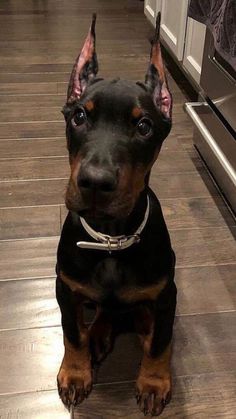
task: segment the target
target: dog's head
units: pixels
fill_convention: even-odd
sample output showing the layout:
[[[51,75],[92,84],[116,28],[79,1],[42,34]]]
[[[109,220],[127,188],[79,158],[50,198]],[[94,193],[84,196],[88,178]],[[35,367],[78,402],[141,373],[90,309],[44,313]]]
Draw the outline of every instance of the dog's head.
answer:
[[[158,155],[163,141],[169,133],[171,126],[171,118],[172,100],[168,87],[163,64],[159,39],[160,14],[157,19],[156,32],[152,45],[149,66],[144,83],[121,80],[106,80],[96,77],[98,69],[97,58],[95,50],[95,25],[96,17],[94,14],[91,27],[82,49],[73,68],[68,88],[67,102],[63,110],[66,122],[66,131],[71,170],[71,174],[66,195],[66,204],[69,209],[78,213],[87,219],[94,218],[124,218],[130,214],[140,194],[144,188],[152,166]]]

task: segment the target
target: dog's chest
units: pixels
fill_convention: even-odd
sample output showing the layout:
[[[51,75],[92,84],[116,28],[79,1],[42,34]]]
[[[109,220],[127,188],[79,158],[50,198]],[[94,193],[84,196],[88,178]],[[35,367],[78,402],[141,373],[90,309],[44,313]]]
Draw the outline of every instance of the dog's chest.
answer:
[[[95,293],[95,299],[100,303],[108,303],[113,301],[115,303],[127,304],[139,302],[143,300],[155,299],[159,293],[164,287],[166,283],[166,278],[164,277],[160,278],[157,282],[151,283],[147,280],[146,276],[142,270],[142,264],[134,263],[130,264],[126,261],[108,257],[99,262],[93,272],[89,280],[89,284]]]
[[[96,298],[98,303],[100,303],[112,301],[123,302],[123,297],[128,289],[134,289],[136,284],[138,283],[138,278],[136,273],[132,266],[124,262],[112,257],[106,257],[98,263],[90,273],[88,280],[88,284],[89,284],[96,294]]]
[[[110,257],[105,258],[97,264],[93,272],[91,272],[91,276],[90,280],[92,285],[97,288],[101,288],[105,290],[113,292],[122,288],[126,286],[129,286],[135,283],[137,278],[134,269],[131,269],[131,266],[123,261]]]

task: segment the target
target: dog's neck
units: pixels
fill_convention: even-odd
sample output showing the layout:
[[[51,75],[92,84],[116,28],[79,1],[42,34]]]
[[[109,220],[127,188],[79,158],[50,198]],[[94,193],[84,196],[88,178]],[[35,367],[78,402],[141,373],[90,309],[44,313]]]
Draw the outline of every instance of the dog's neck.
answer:
[[[114,220],[110,221],[93,221],[89,220],[89,224],[94,230],[106,235],[115,236],[125,235],[128,236],[134,233],[142,223],[147,207],[147,189],[145,189],[140,195],[136,203],[134,208],[131,213],[127,218]]]

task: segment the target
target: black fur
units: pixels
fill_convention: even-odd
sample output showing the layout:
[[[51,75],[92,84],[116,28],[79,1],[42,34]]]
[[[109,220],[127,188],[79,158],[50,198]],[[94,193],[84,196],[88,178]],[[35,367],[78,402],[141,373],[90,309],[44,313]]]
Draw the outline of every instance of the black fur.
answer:
[[[64,336],[78,356],[84,345],[84,326],[78,318],[78,308],[81,312],[82,303],[90,303],[104,313],[104,318],[119,318],[119,314],[127,311],[135,317],[139,309],[147,309],[151,319],[147,323],[147,329],[153,327],[152,332],[140,332],[145,337],[146,333],[150,333],[150,347],[148,355],[154,361],[163,355],[171,341],[176,302],[176,288],[174,282],[175,257],[159,201],[148,185],[151,167],[161,148],[163,142],[171,128],[171,119],[166,117],[153,99],[151,88],[145,84],[119,80],[106,80],[93,78],[87,85],[81,96],[76,99],[73,90],[63,110],[66,122],[66,133],[71,169],[71,175],[67,189],[66,202],[69,212],[63,227],[58,248],[57,261],[57,297],[62,313],[62,324]],[[83,228],[80,219],[81,215],[96,230],[110,235],[133,234],[143,220],[147,203],[147,195],[150,203],[150,215],[139,242],[124,250],[108,252],[99,250],[81,249],[75,244],[79,241],[94,241]],[[73,380],[66,386],[60,375],[62,370],[64,375],[69,362],[67,358],[60,370],[58,382],[61,398],[68,407],[73,403],[77,405],[90,390],[86,389],[79,390]],[[161,283],[166,278],[165,285],[156,300],[150,296],[135,300],[136,292]],[[169,397],[169,393],[161,396],[164,400],[150,408],[150,413],[159,415]],[[81,287],[81,291],[75,291],[63,282],[63,275]],[[122,296],[123,289],[133,292],[132,302],[128,304]],[[149,80],[154,71],[155,81],[158,77],[158,72],[152,63],[149,67]],[[91,289],[94,297],[88,298],[85,289]],[[142,411],[147,412],[142,406],[142,394],[138,398]],[[73,78],[69,87],[73,89]],[[142,319],[139,327],[142,331]]]

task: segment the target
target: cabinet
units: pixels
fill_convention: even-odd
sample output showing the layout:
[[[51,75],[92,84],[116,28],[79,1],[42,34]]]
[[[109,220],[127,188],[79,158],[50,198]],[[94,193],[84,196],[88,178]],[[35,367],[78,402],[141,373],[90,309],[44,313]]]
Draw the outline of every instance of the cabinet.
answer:
[[[144,12],[149,21],[155,26],[156,18],[158,12],[161,11],[161,6],[162,0],[145,0],[144,7]]]
[[[185,38],[187,17],[188,4],[188,0],[163,0],[161,8],[161,29],[160,33],[162,38],[179,61],[183,60],[183,55]]]
[[[145,0],[144,8],[144,12],[150,22],[155,26],[156,14],[161,10],[161,26],[160,31],[161,39],[166,47],[170,50],[184,72],[192,76],[189,77],[190,81],[194,80],[198,85],[200,81],[201,68],[204,45],[205,37],[205,26],[187,16],[189,0]]]
[[[200,81],[201,69],[205,37],[206,29],[204,25],[196,21],[191,18],[188,18],[187,27],[187,31],[186,35],[184,56],[183,63],[184,68],[188,71],[195,81],[199,84]]]

